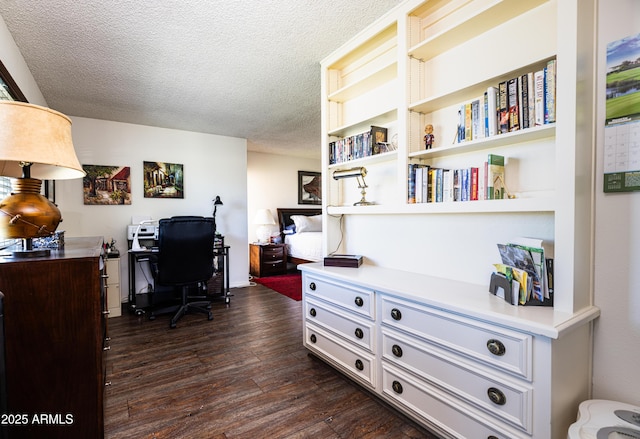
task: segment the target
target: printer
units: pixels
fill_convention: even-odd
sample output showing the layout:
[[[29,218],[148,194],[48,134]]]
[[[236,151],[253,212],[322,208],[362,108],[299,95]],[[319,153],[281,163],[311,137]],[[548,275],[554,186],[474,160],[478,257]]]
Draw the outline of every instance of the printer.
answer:
[[[151,224],[133,224],[127,226],[127,240],[133,240],[137,229],[139,226],[138,237],[139,240],[158,240],[158,226]]]

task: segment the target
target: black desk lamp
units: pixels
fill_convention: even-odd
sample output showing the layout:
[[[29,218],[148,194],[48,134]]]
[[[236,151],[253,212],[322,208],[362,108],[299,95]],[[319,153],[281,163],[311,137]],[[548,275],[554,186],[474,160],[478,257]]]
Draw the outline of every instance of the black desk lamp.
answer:
[[[214,208],[213,215],[214,235],[216,234],[217,230],[216,223],[216,219],[217,207],[223,205],[223,203],[221,200],[219,195],[215,197],[214,201],[213,199]]]

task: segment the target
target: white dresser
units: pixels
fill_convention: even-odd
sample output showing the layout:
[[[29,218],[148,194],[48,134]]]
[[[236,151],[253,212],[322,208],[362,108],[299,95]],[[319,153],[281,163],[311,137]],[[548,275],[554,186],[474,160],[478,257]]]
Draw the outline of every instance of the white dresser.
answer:
[[[298,266],[303,272],[304,344],[310,351],[412,418],[442,436],[457,438],[566,438],[568,428],[575,419],[579,403],[589,397],[591,353],[591,321],[599,315],[597,307],[588,307],[574,314],[561,313],[549,308],[512,306],[490,294],[485,287],[417,274],[364,265],[358,269],[330,267],[317,263]]]

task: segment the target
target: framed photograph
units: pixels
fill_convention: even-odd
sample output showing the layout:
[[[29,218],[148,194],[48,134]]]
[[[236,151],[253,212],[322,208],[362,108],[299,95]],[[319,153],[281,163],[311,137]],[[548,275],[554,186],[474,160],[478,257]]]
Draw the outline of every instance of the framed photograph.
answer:
[[[0,60],[0,100],[7,100],[14,101],[27,102],[26,98],[15,82],[2,62]]]
[[[130,167],[101,165],[82,165],[86,175],[83,179],[83,196],[85,205],[131,205],[131,199]]]
[[[321,173],[308,171],[298,171],[298,204],[310,204],[319,205],[322,203],[321,188]]]
[[[184,176],[183,165],[170,163],[143,161],[144,195],[145,198],[184,198],[184,187],[183,189]]]

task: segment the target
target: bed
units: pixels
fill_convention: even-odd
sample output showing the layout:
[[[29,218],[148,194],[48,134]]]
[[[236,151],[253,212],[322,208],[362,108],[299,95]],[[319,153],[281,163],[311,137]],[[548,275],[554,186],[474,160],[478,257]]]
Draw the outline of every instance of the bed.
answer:
[[[321,209],[317,208],[278,208],[277,212],[280,231],[283,243],[287,244],[287,261],[296,264],[322,261],[322,250]],[[309,217],[307,218],[294,218],[297,217]]]

